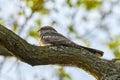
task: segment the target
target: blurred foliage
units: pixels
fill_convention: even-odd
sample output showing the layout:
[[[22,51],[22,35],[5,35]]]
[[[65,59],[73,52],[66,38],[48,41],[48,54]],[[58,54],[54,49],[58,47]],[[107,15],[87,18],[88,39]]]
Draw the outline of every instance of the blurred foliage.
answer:
[[[41,21],[42,20],[38,19],[34,22],[36,22],[36,26],[41,26]]]
[[[112,51],[113,49],[114,54],[116,58],[120,58],[120,35],[118,35],[113,38],[112,39],[108,44],[108,46]]]
[[[69,25],[68,28],[69,31],[73,33],[76,33],[77,34],[76,30],[74,29],[72,25]]]
[[[102,1],[98,0],[78,0],[77,3],[78,6],[82,5],[81,4],[85,5],[87,10],[89,10],[99,7],[102,3]]]
[[[38,31],[41,25],[41,21],[42,20],[38,19],[35,21],[36,25],[36,26],[30,28],[29,33],[30,36],[36,38],[38,38],[39,35],[37,31]]]
[[[60,66],[62,67],[59,67],[57,71],[59,75],[60,79],[61,80],[72,80],[72,79],[69,74],[68,74],[64,71],[64,67]]]
[[[0,19],[0,23],[1,25],[5,24],[5,21]]]
[[[77,0],[76,6],[77,5],[78,6],[85,5],[87,10],[92,10],[90,9],[98,8],[102,3],[102,1],[100,0]],[[66,3],[70,6],[68,7],[73,7],[73,5],[71,0],[66,0]]]
[[[51,23],[51,25],[55,25],[56,23],[57,22],[53,20]]]
[[[47,8],[46,9],[44,5],[45,1],[43,0],[26,0],[26,5],[31,8],[32,12],[39,12],[44,14],[48,14],[49,10]]]
[[[38,34],[36,31],[38,30],[38,27],[31,27],[29,33],[30,36],[36,38],[38,38],[39,35]]]
[[[84,41],[84,44],[88,47],[90,47],[90,42],[79,35],[79,34],[74,28],[72,25],[69,25],[68,28],[69,32],[74,34],[76,39],[81,40],[83,43]]]
[[[71,2],[71,0],[66,0],[66,3],[70,6],[68,7],[72,7],[73,6]]]
[[[18,23],[16,22],[14,22],[12,29],[14,31],[16,31],[18,27]]]

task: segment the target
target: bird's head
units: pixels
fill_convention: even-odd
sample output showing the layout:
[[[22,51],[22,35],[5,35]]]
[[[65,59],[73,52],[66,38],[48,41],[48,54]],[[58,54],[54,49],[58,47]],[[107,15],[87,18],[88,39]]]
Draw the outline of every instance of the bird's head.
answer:
[[[57,32],[53,27],[49,26],[44,26],[38,30],[39,34],[49,32]]]

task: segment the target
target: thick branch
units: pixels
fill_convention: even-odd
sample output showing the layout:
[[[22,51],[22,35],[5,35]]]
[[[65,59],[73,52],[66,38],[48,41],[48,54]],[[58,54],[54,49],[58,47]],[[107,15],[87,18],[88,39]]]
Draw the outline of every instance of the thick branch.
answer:
[[[4,47],[0,45],[0,55],[5,56],[5,57],[8,56],[12,56],[10,52]]]
[[[25,62],[29,64],[34,66],[35,65],[41,65],[56,64],[69,65],[73,65],[83,69],[95,76],[97,79],[102,80],[119,80],[120,78],[120,67],[117,66],[120,65],[119,63],[113,63],[113,62],[102,59],[101,59],[87,51],[82,48],[80,49],[76,49],[71,47],[59,46],[60,47],[52,46],[47,47],[35,46],[28,43],[24,40],[9,30],[4,27],[5,26],[0,25],[0,45],[2,45],[3,46],[15,56]]]

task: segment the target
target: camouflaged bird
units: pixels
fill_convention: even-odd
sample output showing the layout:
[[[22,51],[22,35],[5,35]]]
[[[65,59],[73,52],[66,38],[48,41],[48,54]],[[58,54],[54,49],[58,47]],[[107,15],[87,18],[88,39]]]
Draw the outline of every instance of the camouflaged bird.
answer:
[[[99,50],[86,47],[79,45],[78,45],[67,38],[61,34],[56,31],[53,27],[49,26],[43,26],[42,28],[38,30],[38,31],[40,35],[40,37],[39,42],[40,46],[46,46],[53,45],[57,46],[60,45],[70,47],[80,48],[84,48],[86,50],[90,51],[90,52],[95,54],[100,57],[104,55],[103,54],[104,52]]]

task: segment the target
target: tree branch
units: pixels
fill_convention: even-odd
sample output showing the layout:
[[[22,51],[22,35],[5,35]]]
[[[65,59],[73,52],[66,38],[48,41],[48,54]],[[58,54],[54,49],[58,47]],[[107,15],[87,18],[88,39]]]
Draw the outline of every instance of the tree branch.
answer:
[[[51,46],[45,47],[32,45],[28,43],[24,40],[11,31],[5,28],[4,26],[0,25],[0,45],[2,45],[3,46],[15,56],[21,60],[33,66],[38,65],[58,64],[65,65],[71,65],[76,66],[83,69],[88,72],[94,76],[99,80],[119,80],[120,78],[120,64],[118,63],[114,63],[111,61],[110,61],[103,59],[98,58],[98,57],[90,52],[83,49],[84,48],[78,49],[70,47],[60,46],[59,47],[55,46]]]
[[[12,56],[10,52],[4,47],[3,48],[0,44],[0,55],[5,56]]]

